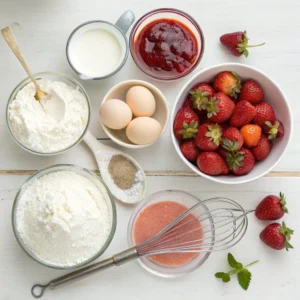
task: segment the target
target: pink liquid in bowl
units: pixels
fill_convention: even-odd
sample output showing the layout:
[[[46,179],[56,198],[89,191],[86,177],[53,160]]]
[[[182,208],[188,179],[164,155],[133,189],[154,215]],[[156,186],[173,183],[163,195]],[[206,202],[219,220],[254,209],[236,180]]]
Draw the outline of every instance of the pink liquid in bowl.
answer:
[[[155,203],[145,208],[137,217],[134,223],[133,234],[135,244],[139,244],[153,236],[161,230],[176,218],[188,209],[187,207],[179,203],[171,201],[163,201],[161,202]],[[149,259],[158,264],[165,267],[176,267],[181,266],[189,262],[194,258],[200,254],[197,253],[184,252],[186,253],[165,253],[148,256]],[[186,232],[193,230],[193,235],[185,239],[185,241],[193,241],[198,239],[202,239],[203,235],[200,222],[192,214],[188,214],[181,222],[192,221],[193,225],[186,229]],[[181,234],[185,233],[184,229],[181,233]]]

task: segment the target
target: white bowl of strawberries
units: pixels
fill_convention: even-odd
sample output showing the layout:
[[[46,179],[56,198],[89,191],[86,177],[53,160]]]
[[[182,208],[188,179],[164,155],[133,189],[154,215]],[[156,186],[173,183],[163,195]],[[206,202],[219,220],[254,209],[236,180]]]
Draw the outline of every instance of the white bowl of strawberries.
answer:
[[[291,138],[292,130],[292,119],[290,107],[284,94],[280,87],[261,71],[246,65],[235,63],[227,63],[208,68],[201,71],[190,79],[181,90],[176,100],[171,116],[172,128],[172,138],[176,151],[184,162],[196,173],[215,182],[227,184],[236,184],[250,182],[263,176],[272,170],[280,160],[284,154]]]

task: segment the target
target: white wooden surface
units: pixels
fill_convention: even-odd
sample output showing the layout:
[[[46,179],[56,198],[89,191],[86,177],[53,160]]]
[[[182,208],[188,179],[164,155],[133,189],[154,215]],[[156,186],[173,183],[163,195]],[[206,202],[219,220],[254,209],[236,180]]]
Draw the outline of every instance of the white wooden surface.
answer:
[[[270,193],[277,193],[281,190],[287,194],[291,214],[286,217],[287,223],[296,230],[293,240],[295,250],[288,252],[275,252],[267,248],[259,241],[258,236],[264,225],[251,216],[248,234],[232,251],[243,263],[258,259],[260,263],[252,267],[253,279],[249,290],[245,292],[233,281],[225,286],[212,275],[217,271],[226,270],[226,252],[213,254],[200,269],[184,277],[174,280],[167,280],[155,277],[142,270],[136,262],[96,275],[78,283],[46,294],[44,299],[98,299],[105,296],[109,299],[181,299],[185,298],[238,299],[298,299],[300,290],[300,241],[298,231],[300,227],[299,183],[300,161],[300,111],[298,91],[300,64],[300,2],[296,0],[196,0],[174,1],[116,0],[107,1],[91,0],[53,0],[49,1],[27,0],[0,0],[0,29],[17,21],[21,26],[15,28],[15,34],[33,71],[59,71],[75,76],[66,61],[65,52],[66,40],[73,28],[85,21],[93,19],[105,19],[114,23],[125,9],[133,10],[137,18],[151,9],[162,7],[175,7],[186,11],[196,18],[205,33],[206,49],[199,69],[223,62],[238,61],[257,67],[272,77],[284,90],[290,101],[294,118],[294,137],[285,156],[275,170],[283,177],[265,178],[247,185],[233,186],[217,185],[195,176],[175,176],[189,171],[178,158],[172,146],[169,131],[154,146],[129,152],[137,159],[148,173],[149,189],[148,193],[169,188],[183,189],[203,198],[213,196],[223,195],[237,200],[248,209],[254,207],[262,197]],[[0,39],[0,80],[1,84],[0,123],[0,300],[19,299],[31,299],[30,286],[37,281],[44,282],[64,273],[40,266],[25,255],[16,242],[11,229],[10,215],[14,196],[25,179],[24,170],[35,170],[57,163],[74,163],[92,169],[96,169],[95,161],[85,145],[81,144],[64,154],[56,157],[40,157],[29,154],[17,147],[9,135],[5,121],[5,108],[10,92],[25,75],[1,37]],[[130,57],[125,66],[116,76],[100,82],[83,82],[91,98],[93,110],[90,129],[99,139],[107,139],[100,127],[97,117],[99,104],[106,91],[116,83],[126,79],[145,79],[155,84],[165,93],[170,109],[185,79],[167,84],[150,80],[137,68]],[[248,59],[232,57],[220,48],[218,37],[225,32],[247,29],[252,42],[267,41],[267,46],[252,51]],[[118,204],[118,225],[115,237],[104,258],[126,247],[126,229],[132,208]],[[12,169],[16,175],[10,175]]]

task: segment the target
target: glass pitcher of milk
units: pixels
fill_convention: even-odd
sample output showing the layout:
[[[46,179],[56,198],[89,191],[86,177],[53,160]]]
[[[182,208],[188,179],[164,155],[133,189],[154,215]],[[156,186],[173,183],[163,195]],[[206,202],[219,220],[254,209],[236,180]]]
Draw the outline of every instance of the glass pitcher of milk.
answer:
[[[123,66],[128,58],[129,48],[127,39],[125,35],[131,25],[134,21],[135,17],[132,11],[129,10],[122,14],[122,15],[115,24],[102,20],[90,21],[82,24],[75,28],[68,39],[66,49],[67,58],[70,65],[77,74],[83,79],[97,80],[106,78],[118,72]]]

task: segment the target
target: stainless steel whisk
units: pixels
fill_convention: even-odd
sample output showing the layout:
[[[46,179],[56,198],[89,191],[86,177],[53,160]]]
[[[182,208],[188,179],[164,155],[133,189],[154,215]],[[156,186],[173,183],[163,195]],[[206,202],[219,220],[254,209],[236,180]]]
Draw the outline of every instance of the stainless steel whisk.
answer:
[[[237,244],[242,238],[247,230],[248,224],[247,214],[253,211],[246,211],[236,202],[230,199],[219,197],[201,201],[187,210],[154,236],[140,244],[128,249],[100,262],[88,266],[60,277],[51,281],[45,285],[35,284],[30,291],[35,298],[40,298],[43,294],[46,288],[55,288],[62,284],[67,283],[113,266],[118,266],[142,256],[165,253],[188,252],[211,252],[225,250]]]

